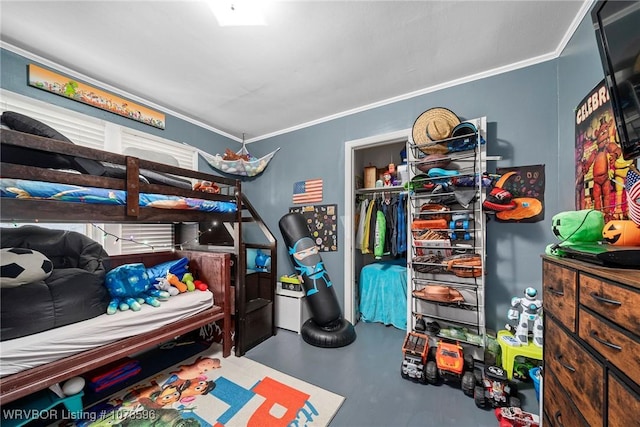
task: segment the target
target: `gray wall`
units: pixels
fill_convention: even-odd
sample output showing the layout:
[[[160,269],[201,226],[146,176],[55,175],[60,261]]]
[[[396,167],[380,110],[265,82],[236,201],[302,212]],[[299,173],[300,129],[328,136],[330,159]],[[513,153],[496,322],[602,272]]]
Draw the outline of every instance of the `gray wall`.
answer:
[[[559,58],[554,60],[428,94],[261,141],[248,148],[265,153],[277,147],[282,148],[265,173],[257,180],[244,186],[245,191],[279,239],[278,220],[292,206],[291,195],[294,182],[310,178],[324,178],[324,204],[338,204],[339,213],[344,213],[344,142],[412,127],[414,119],[426,109],[439,106],[450,108],[463,118],[488,117],[488,154],[502,156],[502,160],[493,163],[493,167],[502,167],[544,164],[546,176],[545,207],[545,221],[532,224],[487,223],[486,319],[488,328],[501,329],[505,323],[511,297],[521,295],[525,287],[532,286],[541,291],[541,256],[548,244],[557,242],[550,229],[551,217],[561,211],[574,209],[574,109],[582,99],[603,77],[590,19],[588,14]],[[344,220],[353,220],[341,217],[339,232],[339,251],[321,254],[342,305],[344,290]],[[279,240],[278,275],[294,272],[283,244]]]
[[[272,231],[277,231],[278,220],[290,207],[293,182],[319,177],[324,179],[324,204],[338,204],[340,213],[344,213],[344,142],[356,139],[411,127],[416,117],[426,109],[438,106],[448,107],[464,119],[486,116],[489,123],[488,142],[488,154],[503,156],[498,166],[546,164],[548,183],[545,196],[547,214],[544,222],[532,224],[507,224],[490,221],[487,226],[487,250],[486,305],[487,325],[493,329],[505,323],[508,304],[512,296],[521,294],[528,285],[540,289],[541,273],[540,255],[553,237],[548,226],[549,213],[558,212],[557,177],[558,162],[556,145],[558,121],[557,100],[557,61],[549,61],[538,65],[454,87],[332,121],[255,143],[265,152],[278,147],[282,148],[261,178],[246,185],[244,190],[263,216]],[[342,303],[343,291],[344,220],[353,220],[342,218],[339,229],[339,251],[321,254]],[[294,271],[282,244],[278,256],[278,273],[290,273]]]
[[[489,221],[487,228],[487,251],[486,306],[487,328],[499,329],[505,324],[509,300],[529,285],[541,289],[541,256],[547,244],[556,242],[550,230],[550,219],[557,212],[573,209],[574,120],[573,112],[578,103],[603,77],[592,27],[587,15],[560,57],[554,60],[417,97],[264,140],[248,146],[253,155],[261,156],[278,147],[282,148],[261,176],[243,183],[244,191],[279,241],[277,274],[290,274],[293,269],[281,238],[278,222],[291,205],[293,182],[320,177],[324,180],[324,204],[337,204],[339,216],[344,214],[344,145],[347,141],[409,128],[418,115],[429,108],[440,106],[450,108],[463,119],[488,116],[488,154],[502,156],[502,160],[490,165],[490,172],[497,166],[518,166],[544,164],[546,169],[545,220],[532,224],[508,224]],[[26,59],[3,50],[1,83],[4,88],[124,125],[193,145],[213,153],[237,146],[235,142],[174,117],[167,116],[167,129],[162,131],[26,86]],[[342,305],[344,290],[344,220],[352,221],[341,216],[339,228],[339,251],[321,254]],[[212,171],[206,164],[201,163],[201,170]],[[299,102],[314,102],[310,99]]]
[[[0,86],[4,89],[78,112],[120,125],[171,140],[188,144],[213,153],[223,152],[226,147],[238,149],[240,145],[236,142],[226,137],[190,123],[177,117],[166,114],[166,126],[163,130],[78,102],[27,85],[27,65],[33,63],[48,68],[48,67],[5,49],[0,49]]]
[[[597,47],[594,29],[590,17],[584,19],[558,61],[559,111],[558,146],[558,157],[562,160],[558,171],[559,199],[558,204],[561,211],[575,209],[575,186],[575,163],[574,159],[575,139],[575,109],[591,89],[595,87],[604,79],[604,75]]]

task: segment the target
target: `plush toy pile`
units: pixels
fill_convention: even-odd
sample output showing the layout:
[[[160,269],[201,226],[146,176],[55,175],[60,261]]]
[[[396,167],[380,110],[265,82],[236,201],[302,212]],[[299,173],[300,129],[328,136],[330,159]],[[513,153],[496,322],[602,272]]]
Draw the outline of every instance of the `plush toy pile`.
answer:
[[[174,261],[169,261],[147,269],[142,263],[127,264],[119,266],[108,272],[105,279],[105,285],[109,292],[111,300],[107,309],[107,314],[114,314],[119,310],[123,311],[128,310],[139,311],[143,303],[156,307],[160,305],[160,301],[165,300],[180,293],[193,291],[197,289],[204,291],[208,288],[206,284],[196,280],[188,270],[188,259],[184,257]]]

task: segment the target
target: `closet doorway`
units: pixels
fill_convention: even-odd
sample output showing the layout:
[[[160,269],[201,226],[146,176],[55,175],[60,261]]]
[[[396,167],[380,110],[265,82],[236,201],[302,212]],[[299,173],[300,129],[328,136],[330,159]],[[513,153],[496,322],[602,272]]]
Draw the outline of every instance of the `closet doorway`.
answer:
[[[405,145],[412,129],[405,129],[389,133],[345,142],[345,199],[344,203],[345,215],[344,274],[344,312],[345,318],[355,325],[359,318],[359,309],[358,281],[360,269],[368,262],[365,257],[356,246],[355,241],[356,225],[354,220],[356,212],[356,183],[363,175],[364,167],[371,165],[381,167],[393,163],[399,166],[402,162],[400,152]]]

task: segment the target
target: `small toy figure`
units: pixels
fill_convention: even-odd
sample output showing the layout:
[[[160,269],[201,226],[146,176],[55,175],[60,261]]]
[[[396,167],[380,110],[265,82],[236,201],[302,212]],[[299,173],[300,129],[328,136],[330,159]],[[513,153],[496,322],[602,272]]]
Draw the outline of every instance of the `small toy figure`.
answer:
[[[390,171],[388,170],[383,173],[383,186],[392,186],[392,175]]]
[[[533,344],[541,348],[543,344],[542,300],[538,299],[536,288],[528,287],[524,290],[525,298],[513,297],[511,301],[511,307],[508,312],[507,316],[510,321],[518,321],[517,327],[510,323],[506,325],[506,329],[513,333],[516,339],[523,345],[528,345],[528,336],[530,324],[532,324],[533,338]]]
[[[263,272],[267,272],[268,270],[268,265],[270,261],[270,256],[264,253],[260,250],[258,250],[255,257],[255,270],[258,271]]]

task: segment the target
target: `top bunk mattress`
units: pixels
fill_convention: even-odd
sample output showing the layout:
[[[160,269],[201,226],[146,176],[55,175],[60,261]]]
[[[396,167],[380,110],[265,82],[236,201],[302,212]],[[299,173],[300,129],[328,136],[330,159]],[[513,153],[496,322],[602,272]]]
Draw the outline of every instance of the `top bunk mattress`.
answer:
[[[127,205],[127,191],[56,183],[7,178],[0,178],[0,197],[23,199],[55,200],[67,202],[118,205]],[[139,206],[166,209],[192,210],[221,213],[231,213],[237,211],[236,202],[216,201],[168,195],[140,193],[139,198]]]
[[[2,342],[2,350],[0,354],[0,376],[10,375],[48,363],[125,338],[151,331],[197,314],[213,306],[213,294],[209,291],[196,291],[179,294],[161,302],[159,308],[144,304],[140,311],[119,311],[113,315],[104,314],[87,320],[38,333]]]

